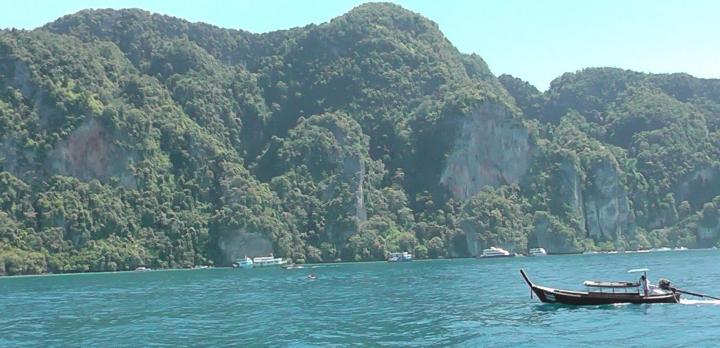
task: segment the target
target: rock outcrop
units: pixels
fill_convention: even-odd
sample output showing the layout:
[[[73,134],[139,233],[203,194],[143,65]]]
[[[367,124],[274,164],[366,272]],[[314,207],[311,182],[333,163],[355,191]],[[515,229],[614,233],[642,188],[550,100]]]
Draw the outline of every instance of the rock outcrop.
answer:
[[[463,201],[477,193],[485,186],[497,187],[501,185],[517,183],[528,169],[531,158],[532,147],[530,143],[528,130],[520,120],[513,119],[510,110],[505,106],[494,103],[485,103],[473,113],[464,118],[461,122],[457,139],[448,158],[440,179],[441,183],[446,186],[456,200]]]
[[[613,159],[598,159],[593,162],[588,172],[589,187],[583,192],[584,202],[585,222],[588,235],[597,240],[614,240],[619,237],[628,235],[634,232],[634,215],[630,209],[628,196],[621,182],[619,169]]]
[[[51,152],[45,165],[51,173],[77,177],[83,180],[96,179],[104,181],[112,177],[117,177],[120,183],[127,187],[134,186],[135,181],[128,167],[130,156],[127,152],[112,143],[113,138],[98,121],[91,119],[85,122],[72,133],[69,138],[59,143]]]

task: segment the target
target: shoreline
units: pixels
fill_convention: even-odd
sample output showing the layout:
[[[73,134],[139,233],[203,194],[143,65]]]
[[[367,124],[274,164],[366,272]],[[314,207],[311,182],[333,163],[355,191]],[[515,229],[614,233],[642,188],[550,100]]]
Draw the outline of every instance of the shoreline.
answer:
[[[153,269],[142,271],[133,270],[115,271],[83,272],[53,273],[31,274],[7,275],[0,275],[0,279],[13,278],[45,277],[56,276],[74,276],[98,274],[115,274],[138,273],[178,271],[195,271],[236,269],[231,266],[212,266],[207,268],[165,268]],[[546,256],[564,256],[579,255],[583,256],[592,255],[612,255],[635,254],[652,254],[683,251],[703,251],[720,250],[720,248],[714,248],[695,248],[664,250],[649,250],[613,251],[603,251],[572,253],[554,254],[549,254]],[[388,264],[391,262],[381,260],[375,261],[348,261],[321,263],[308,263],[300,264],[306,269],[358,264]],[[460,257],[456,258],[420,259],[414,259],[413,262],[453,261],[454,260],[475,259],[475,257]],[[531,257],[526,255],[520,255],[516,257]],[[274,269],[277,267],[265,267],[268,269]]]

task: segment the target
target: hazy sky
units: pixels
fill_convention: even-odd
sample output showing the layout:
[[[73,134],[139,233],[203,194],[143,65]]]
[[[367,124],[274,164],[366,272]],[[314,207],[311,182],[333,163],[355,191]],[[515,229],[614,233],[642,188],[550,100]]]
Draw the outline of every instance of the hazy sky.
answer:
[[[449,40],[463,52],[479,54],[486,60],[495,74],[508,73],[529,81],[543,91],[552,80],[563,73],[591,66],[610,66],[655,73],[686,72],[699,77],[720,78],[720,1],[712,0],[683,1],[643,0],[566,0],[545,1],[533,0],[462,1],[458,0],[401,0],[396,2],[437,22]],[[34,28],[64,15],[86,8],[138,8],[228,28],[242,29],[257,33],[325,22],[366,1],[350,0],[210,0],[196,1],[182,0],[144,1],[126,0],[66,1],[44,0],[0,0],[0,27]]]

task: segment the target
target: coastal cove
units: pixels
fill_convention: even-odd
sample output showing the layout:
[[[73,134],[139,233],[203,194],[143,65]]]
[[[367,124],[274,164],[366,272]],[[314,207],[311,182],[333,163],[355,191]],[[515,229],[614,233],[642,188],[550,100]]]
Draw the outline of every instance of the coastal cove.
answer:
[[[0,279],[0,325],[5,328],[0,345],[17,347],[52,346],[228,345],[313,346],[346,345],[357,343],[391,346],[517,346],[640,345],[665,346],[709,346],[720,340],[720,324],[716,319],[720,302],[685,298],[678,304],[599,306],[576,308],[542,304],[531,297],[517,270],[524,268],[538,280],[566,288],[582,289],[581,282],[587,279],[632,280],[627,268],[648,267],[653,283],[662,277],[693,290],[717,295],[718,291],[711,280],[720,278],[720,250],[688,250],[671,252],[524,257],[480,260],[456,259],[400,263],[375,262],[310,265],[301,270],[265,269],[217,269],[74,274],[69,275],[6,277]],[[315,281],[306,279],[310,271],[318,277]]]

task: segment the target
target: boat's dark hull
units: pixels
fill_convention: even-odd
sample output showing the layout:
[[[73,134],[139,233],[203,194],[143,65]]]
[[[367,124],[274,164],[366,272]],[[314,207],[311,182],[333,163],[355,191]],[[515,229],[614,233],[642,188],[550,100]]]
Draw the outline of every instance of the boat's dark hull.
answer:
[[[533,286],[532,290],[542,302],[549,303],[556,303],[572,305],[600,305],[624,303],[640,304],[647,303],[677,303],[681,294],[675,293],[659,295],[643,296],[636,293],[611,293],[589,292],[571,292],[563,290]]]
[[[521,273],[535,295],[544,303],[555,303],[571,305],[602,305],[624,303],[640,304],[647,303],[675,303],[679,302],[680,294],[675,292],[666,294],[645,296],[635,293],[627,293],[619,292],[615,293],[609,292],[577,292],[538,286],[530,282],[526,274],[521,269]]]

